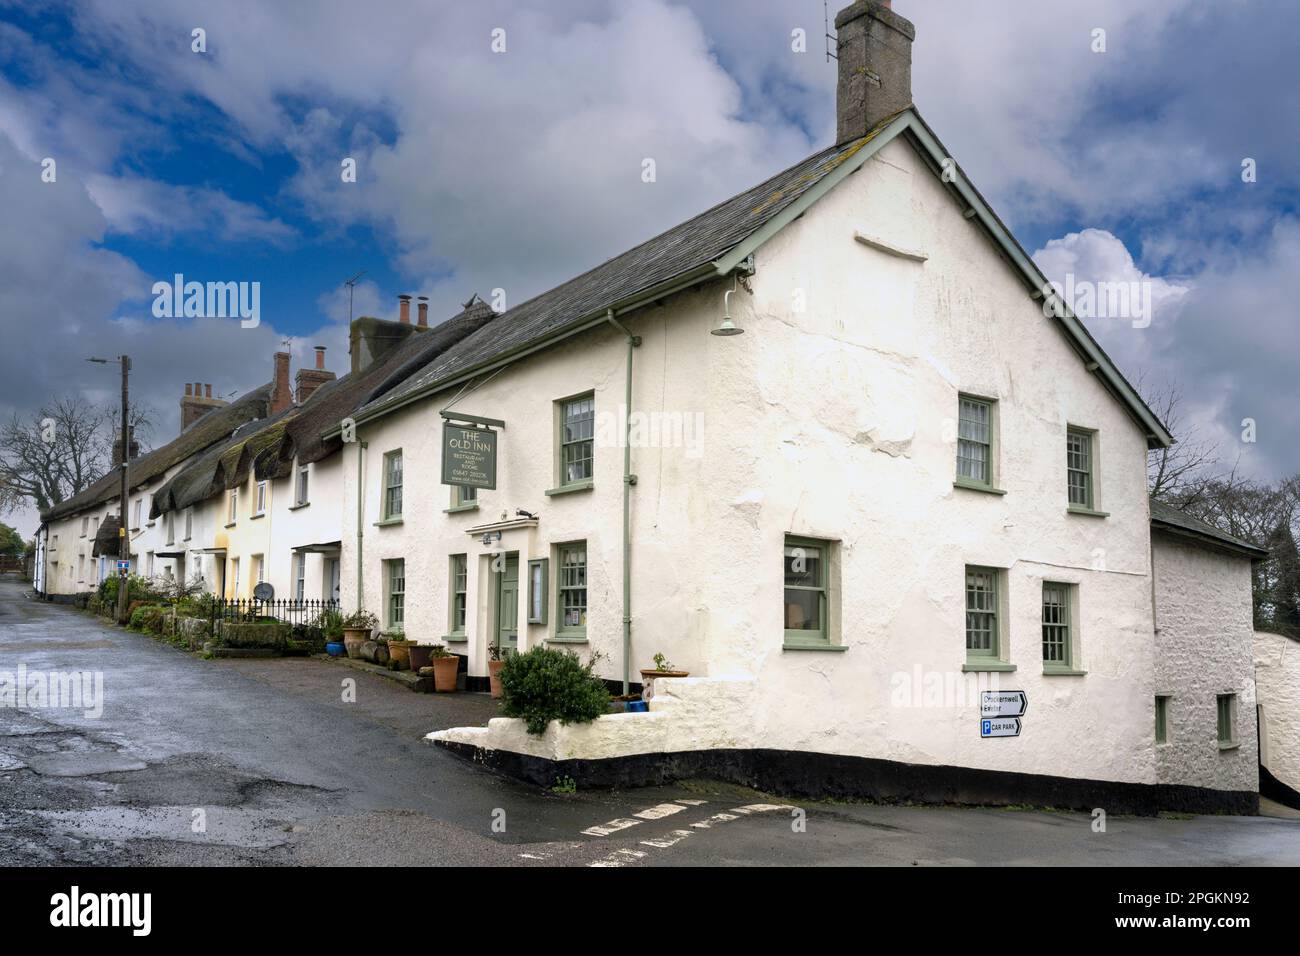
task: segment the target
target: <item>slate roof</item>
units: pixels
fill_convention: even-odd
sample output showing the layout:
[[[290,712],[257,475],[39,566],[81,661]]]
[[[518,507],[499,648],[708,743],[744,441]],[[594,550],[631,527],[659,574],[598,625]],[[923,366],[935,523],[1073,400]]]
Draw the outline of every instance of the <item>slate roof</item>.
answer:
[[[133,490],[156,479],[194,455],[227,438],[239,425],[266,416],[271,386],[267,384],[245,394],[230,404],[210,411],[194,423],[177,438],[129,463],[129,479]],[[42,520],[47,522],[99,506],[118,497],[120,490],[120,478],[116,467],[112,469],[79,493],[42,513]]]
[[[1151,505],[1151,522],[1154,529],[1167,531],[1178,535],[1195,539],[1234,551],[1242,552],[1255,559],[1267,557],[1269,552],[1233,535],[1223,531],[1212,525],[1159,501],[1152,500]]]
[[[890,118],[862,139],[820,151],[792,167],[572,279],[504,312],[379,400],[360,408],[358,419],[395,404],[458,373],[536,341],[543,340],[559,330],[717,260],[765,225],[869,143],[894,118]]]

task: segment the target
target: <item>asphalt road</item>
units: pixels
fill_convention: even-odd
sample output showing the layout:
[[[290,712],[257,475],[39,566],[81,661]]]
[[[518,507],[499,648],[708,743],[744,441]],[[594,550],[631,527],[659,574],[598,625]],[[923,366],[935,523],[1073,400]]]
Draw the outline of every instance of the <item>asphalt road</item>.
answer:
[[[794,802],[704,780],[632,791],[555,794],[499,777],[421,740],[432,729],[485,721],[496,709],[485,695],[424,695],[335,662],[312,659],[207,661],[144,636],[108,626],[81,611],[29,599],[21,581],[0,576],[0,671],[103,673],[103,715],[65,708],[0,706],[0,861],[7,865],[293,864],[603,866],[719,865],[1300,864],[1300,821],[1254,817],[1110,818],[1100,834],[1087,815],[1038,811]],[[345,678],[356,679],[356,702],[343,702]]]

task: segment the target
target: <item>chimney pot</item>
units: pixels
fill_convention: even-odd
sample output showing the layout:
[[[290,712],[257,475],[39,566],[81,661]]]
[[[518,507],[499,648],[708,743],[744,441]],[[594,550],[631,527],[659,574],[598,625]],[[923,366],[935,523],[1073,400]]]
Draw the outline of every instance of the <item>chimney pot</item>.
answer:
[[[325,369],[325,357],[326,347],[322,346],[315,346],[315,368],[321,370]]]
[[[837,144],[843,145],[865,135],[887,118],[912,105],[911,74],[912,47],[916,30],[911,22],[892,11],[889,0],[858,0],[836,14],[838,69],[837,98]]]
[[[212,388],[211,384],[205,384],[205,398],[212,398]]]
[[[411,295],[407,294],[403,294],[399,296],[399,321],[403,324],[410,324],[410,307]]]
[[[185,388],[185,395],[190,397],[193,393],[192,388],[193,388],[192,383],[186,383]]]
[[[428,296],[418,296],[418,325],[421,327],[427,327],[428,323]]]

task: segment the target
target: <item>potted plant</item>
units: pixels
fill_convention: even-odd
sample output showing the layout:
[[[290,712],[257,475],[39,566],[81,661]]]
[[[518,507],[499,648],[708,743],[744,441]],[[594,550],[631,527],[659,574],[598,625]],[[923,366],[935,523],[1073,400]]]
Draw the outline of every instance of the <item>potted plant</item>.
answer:
[[[407,640],[401,629],[390,632],[386,635],[389,655],[391,660],[397,663],[397,669],[405,669],[411,666],[410,654],[410,648],[416,646],[416,642]]]
[[[488,666],[491,698],[498,698],[502,697],[502,686],[499,675],[501,670],[505,663],[499,642],[488,645],[489,659]]]
[[[662,677],[689,677],[689,672],[675,669],[663,653],[656,653],[653,658],[655,667],[651,669],[640,669],[644,687],[643,696],[649,691],[651,683],[654,679]]]
[[[378,619],[374,614],[361,609],[346,617],[342,622],[342,627],[345,647],[348,657],[355,659],[359,657],[361,645],[370,638],[371,633],[378,624]]]
[[[429,648],[435,679],[435,692],[454,692],[457,688],[457,676],[460,660],[459,656],[450,651],[444,644],[433,644]]]
[[[407,648],[408,662],[411,670],[417,673],[423,668],[430,666],[433,645],[423,645],[416,642],[408,642]]]

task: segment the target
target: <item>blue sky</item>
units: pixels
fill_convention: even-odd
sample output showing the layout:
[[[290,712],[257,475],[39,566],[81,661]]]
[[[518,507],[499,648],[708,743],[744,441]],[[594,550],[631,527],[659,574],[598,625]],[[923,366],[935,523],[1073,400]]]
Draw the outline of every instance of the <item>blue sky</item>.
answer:
[[[356,312],[393,316],[397,293],[429,294],[435,322],[471,295],[501,288],[513,305],[803,158],[833,139],[835,68],[823,57],[821,2],[595,0],[458,3],[397,0],[380,8],[351,2],[213,3],[86,0],[78,4],[0,1],[0,312],[10,347],[0,357],[0,414],[25,413],[67,389],[108,401],[113,387],[82,355],[129,350],[136,359],[141,397],[159,409],[158,441],[174,435],[184,381],[208,381],[223,395],[268,381],[273,350],[287,337],[298,362],[320,343],[337,371],[346,363],[346,278],[364,268]],[[896,0],[895,9],[916,23],[914,99],[941,138],[1045,271],[1096,279],[1144,278],[1158,289],[1156,319],[1144,330],[1114,321],[1089,326],[1128,375],[1184,390],[1184,418],[1249,473],[1269,477],[1295,472],[1300,423],[1294,399],[1300,245],[1300,96],[1293,38],[1300,32],[1300,5],[1287,2],[992,0]],[[149,314],[151,284],[179,272],[195,280],[261,282],[262,326],[246,331],[230,320],[156,320]],[[1240,420],[1258,420],[1259,443],[1241,444]],[[341,182],[342,158],[358,161],[357,183]],[[57,160],[57,182],[40,183],[40,162]],[[1241,161],[1257,161],[1258,182],[1241,182]],[[640,181],[643,158],[656,159],[657,182]],[[207,51],[191,50],[193,29],[205,29]],[[505,30],[506,51],[492,50],[493,29]],[[794,50],[794,30],[806,31],[807,52]],[[1095,51],[1094,30],[1106,30],[1106,52]]]

